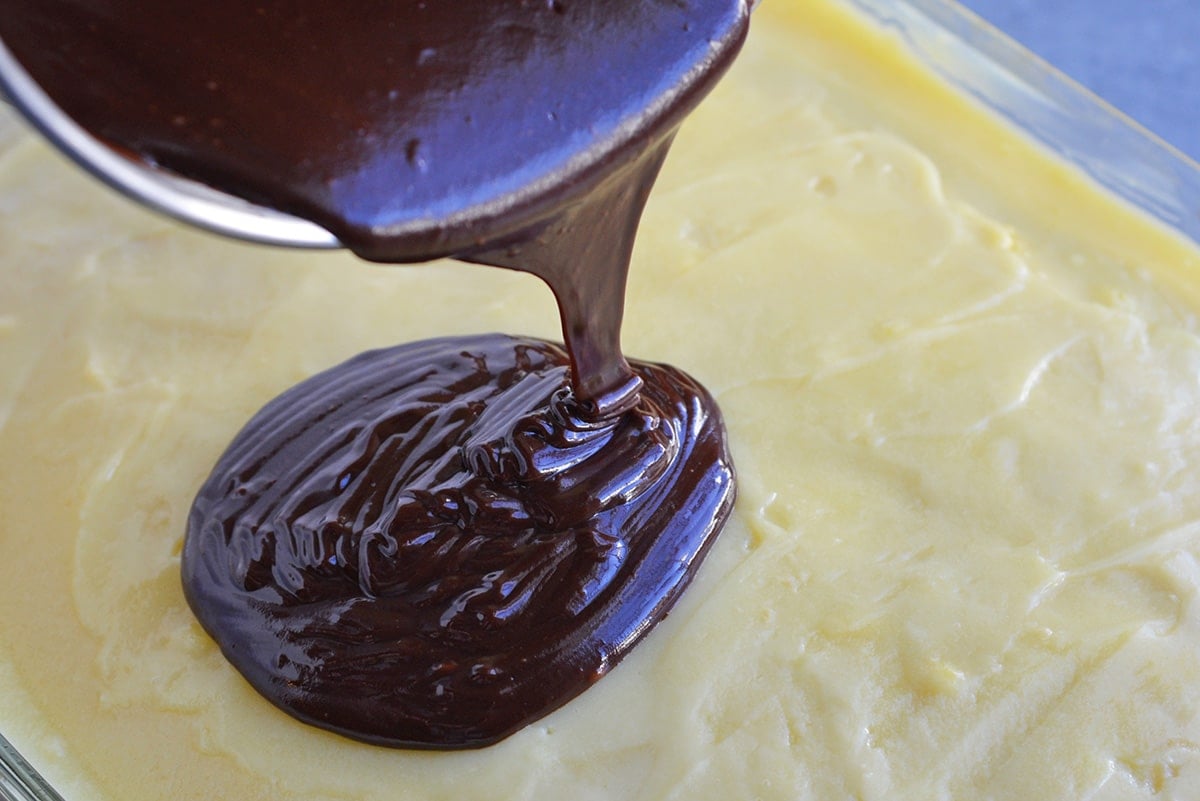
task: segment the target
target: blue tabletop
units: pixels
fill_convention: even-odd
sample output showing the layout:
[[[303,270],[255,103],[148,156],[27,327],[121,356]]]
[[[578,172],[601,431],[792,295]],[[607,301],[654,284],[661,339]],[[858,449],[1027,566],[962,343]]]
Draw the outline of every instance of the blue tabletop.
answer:
[[[1200,0],[960,0],[966,6],[1192,158],[1200,162]]]

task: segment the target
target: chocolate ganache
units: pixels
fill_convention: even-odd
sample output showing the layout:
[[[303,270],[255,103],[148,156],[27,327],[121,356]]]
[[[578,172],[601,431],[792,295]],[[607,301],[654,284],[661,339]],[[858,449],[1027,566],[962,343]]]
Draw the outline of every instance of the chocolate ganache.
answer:
[[[299,717],[353,736],[385,744],[461,746],[492,743],[578,693],[602,676],[671,604],[729,508],[731,481],[719,419],[707,394],[693,380],[667,366],[637,365],[644,383],[637,406],[624,414],[595,419],[581,412],[567,387],[569,361],[561,347],[541,341],[490,336],[424,341],[361,355],[284,393],[260,412],[228,450],[194,503],[185,555],[189,598],[203,620],[214,621],[231,659],[254,685]]]
[[[444,256],[535,273],[550,286],[559,304],[565,345],[497,335],[426,341],[360,355],[285,392],[248,423],[219,461],[192,505],[183,554],[183,587],[194,612],[233,665],[271,701],[302,720],[370,742],[405,747],[475,747],[493,743],[568,701],[607,672],[671,608],[730,512],[735,488],[720,413],[703,387],[673,367],[626,361],[619,346],[626,280],[638,219],[676,128],[731,63],[745,36],[749,11],[746,0],[365,0],[352,4],[313,0],[147,4],[124,0],[0,0],[0,38],[63,109],[100,139],[132,157],[319,223],[366,260],[409,263]]]

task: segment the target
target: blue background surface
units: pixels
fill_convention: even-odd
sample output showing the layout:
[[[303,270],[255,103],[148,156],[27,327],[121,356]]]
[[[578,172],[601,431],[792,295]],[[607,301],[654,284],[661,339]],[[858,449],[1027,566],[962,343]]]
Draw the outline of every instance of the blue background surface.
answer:
[[[966,6],[1192,158],[1200,162],[1200,0],[960,0]]]

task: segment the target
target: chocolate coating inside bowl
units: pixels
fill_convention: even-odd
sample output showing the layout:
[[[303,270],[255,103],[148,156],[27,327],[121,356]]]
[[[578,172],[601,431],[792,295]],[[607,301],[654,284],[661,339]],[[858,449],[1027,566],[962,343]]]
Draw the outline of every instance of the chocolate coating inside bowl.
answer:
[[[0,38],[62,109],[96,136],[133,156],[324,225],[360,255],[382,261],[415,261],[467,252],[553,216],[565,201],[573,203],[676,126],[737,52],[746,31],[747,7],[741,0],[687,0],[680,2],[552,0],[266,0],[262,2],[146,3],[133,0],[1,0]]]

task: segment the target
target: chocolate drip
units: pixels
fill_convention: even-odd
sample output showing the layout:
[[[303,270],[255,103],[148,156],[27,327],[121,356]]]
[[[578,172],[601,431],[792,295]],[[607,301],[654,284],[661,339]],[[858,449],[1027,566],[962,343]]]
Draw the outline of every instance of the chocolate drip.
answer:
[[[619,345],[626,281],[638,220],[677,126],[728,67],[747,33],[746,0],[358,0],[275,0],[150,5],[130,0],[0,0],[0,37],[61,107],[92,133],[131,156],[322,224],[362,258],[389,263],[449,257],[535,273],[551,287],[558,302],[566,346],[497,336],[427,342],[366,354],[289,390],[266,407],[237,437],[196,497],[182,557],[185,593],[197,616],[233,664],[270,700],[303,720],[370,742],[417,747],[469,747],[491,743],[561,705],[601,676],[670,609],[729,513],[734,490],[723,427],[713,401],[697,383],[671,367],[627,362]]]
[[[542,229],[511,246],[464,255],[463,259],[530,272],[542,278],[554,292],[559,308],[564,338],[573,365],[574,393],[593,417],[618,414],[636,402],[640,381],[631,371],[621,351],[620,334],[629,265],[640,215],[670,144],[669,138],[642,154],[639,160],[575,206],[563,212]]]

